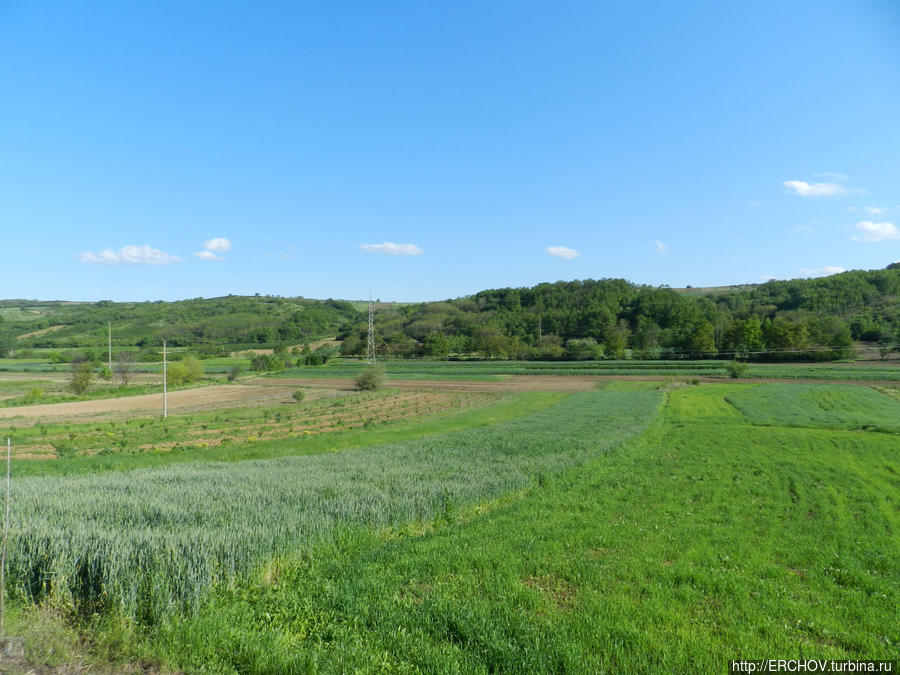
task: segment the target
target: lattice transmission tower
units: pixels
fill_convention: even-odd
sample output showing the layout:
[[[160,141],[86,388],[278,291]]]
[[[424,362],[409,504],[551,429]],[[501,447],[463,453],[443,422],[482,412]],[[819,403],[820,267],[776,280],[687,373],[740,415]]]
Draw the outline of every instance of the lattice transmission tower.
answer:
[[[368,306],[368,331],[366,355],[367,362],[374,365],[376,361],[374,325],[374,310],[372,300],[370,295]]]

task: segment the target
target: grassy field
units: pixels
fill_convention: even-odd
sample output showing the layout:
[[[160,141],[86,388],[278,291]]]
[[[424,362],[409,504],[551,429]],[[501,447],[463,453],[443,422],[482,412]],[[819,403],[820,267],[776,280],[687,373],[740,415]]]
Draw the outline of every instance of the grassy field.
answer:
[[[215,593],[196,613],[165,623],[139,653],[165,654],[167,662],[189,671],[204,668],[224,672],[672,672],[722,672],[730,658],[893,658],[900,638],[896,617],[900,604],[900,548],[896,441],[885,433],[753,426],[723,400],[741,386],[704,386],[671,392],[663,416],[642,439],[527,487],[523,492],[424,529],[399,527],[347,536],[308,555],[273,559],[238,586]]]
[[[727,400],[739,410],[754,424],[773,426],[791,426],[845,429],[868,429],[900,433],[900,401],[869,388],[850,385],[809,385],[763,384],[750,388],[746,388],[728,396]]]
[[[692,385],[670,383],[604,383],[602,390],[573,394],[535,392],[469,399],[445,409],[291,438],[306,409],[337,415],[336,402],[386,411],[409,392],[388,392],[321,401],[285,408],[206,413],[163,422],[184,439],[197,430],[233,435],[233,444],[102,454],[16,462],[10,589],[15,593],[13,627],[29,637],[30,652],[38,655],[47,635],[34,627],[52,606],[58,625],[72,626],[100,658],[185,672],[529,672],[721,672],[731,658],[895,658],[900,640],[900,461],[897,438],[898,400],[863,385],[734,383]],[[254,442],[231,433],[231,425],[259,432]],[[149,439],[163,430],[145,427]]]

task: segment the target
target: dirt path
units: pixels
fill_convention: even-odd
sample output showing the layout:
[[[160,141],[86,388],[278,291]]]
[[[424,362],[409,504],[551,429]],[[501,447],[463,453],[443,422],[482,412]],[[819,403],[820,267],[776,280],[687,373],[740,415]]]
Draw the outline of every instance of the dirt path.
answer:
[[[145,414],[161,414],[164,396],[160,393],[128,397],[4,408],[0,408],[0,419],[23,418],[28,420],[66,418],[94,418],[100,415]],[[214,408],[257,405],[290,400],[290,395],[296,387],[289,384],[282,386],[261,386],[230,384],[175,391],[168,394],[168,407],[170,412],[181,413]]]

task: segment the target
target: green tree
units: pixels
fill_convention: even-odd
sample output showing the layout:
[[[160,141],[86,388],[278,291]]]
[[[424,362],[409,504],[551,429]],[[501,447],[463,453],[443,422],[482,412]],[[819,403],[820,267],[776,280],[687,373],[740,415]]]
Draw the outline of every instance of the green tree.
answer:
[[[702,357],[715,356],[717,353],[714,325],[709,321],[704,319],[695,325],[693,330],[689,334],[688,338],[685,344],[686,351],[690,353],[692,357]]]
[[[446,357],[451,351],[450,342],[446,335],[441,332],[431,332],[425,339],[422,346],[422,351],[424,355],[436,358]]]

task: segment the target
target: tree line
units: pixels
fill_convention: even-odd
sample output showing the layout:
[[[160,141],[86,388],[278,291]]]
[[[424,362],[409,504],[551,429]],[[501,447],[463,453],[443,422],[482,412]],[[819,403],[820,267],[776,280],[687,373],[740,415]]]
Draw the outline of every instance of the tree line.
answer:
[[[824,278],[777,281],[715,293],[638,285],[620,279],[584,280],[540,284],[533,287],[486,290],[466,298],[408,306],[388,306],[376,312],[375,329],[378,352],[384,355],[443,358],[455,354],[494,358],[553,359],[639,358],[643,359],[722,358],[753,360],[828,360],[852,357],[855,340],[879,343],[885,356],[900,340],[900,266],[894,265],[884,270],[848,272]],[[341,332],[343,355],[360,355],[365,351],[367,327],[362,319]]]

